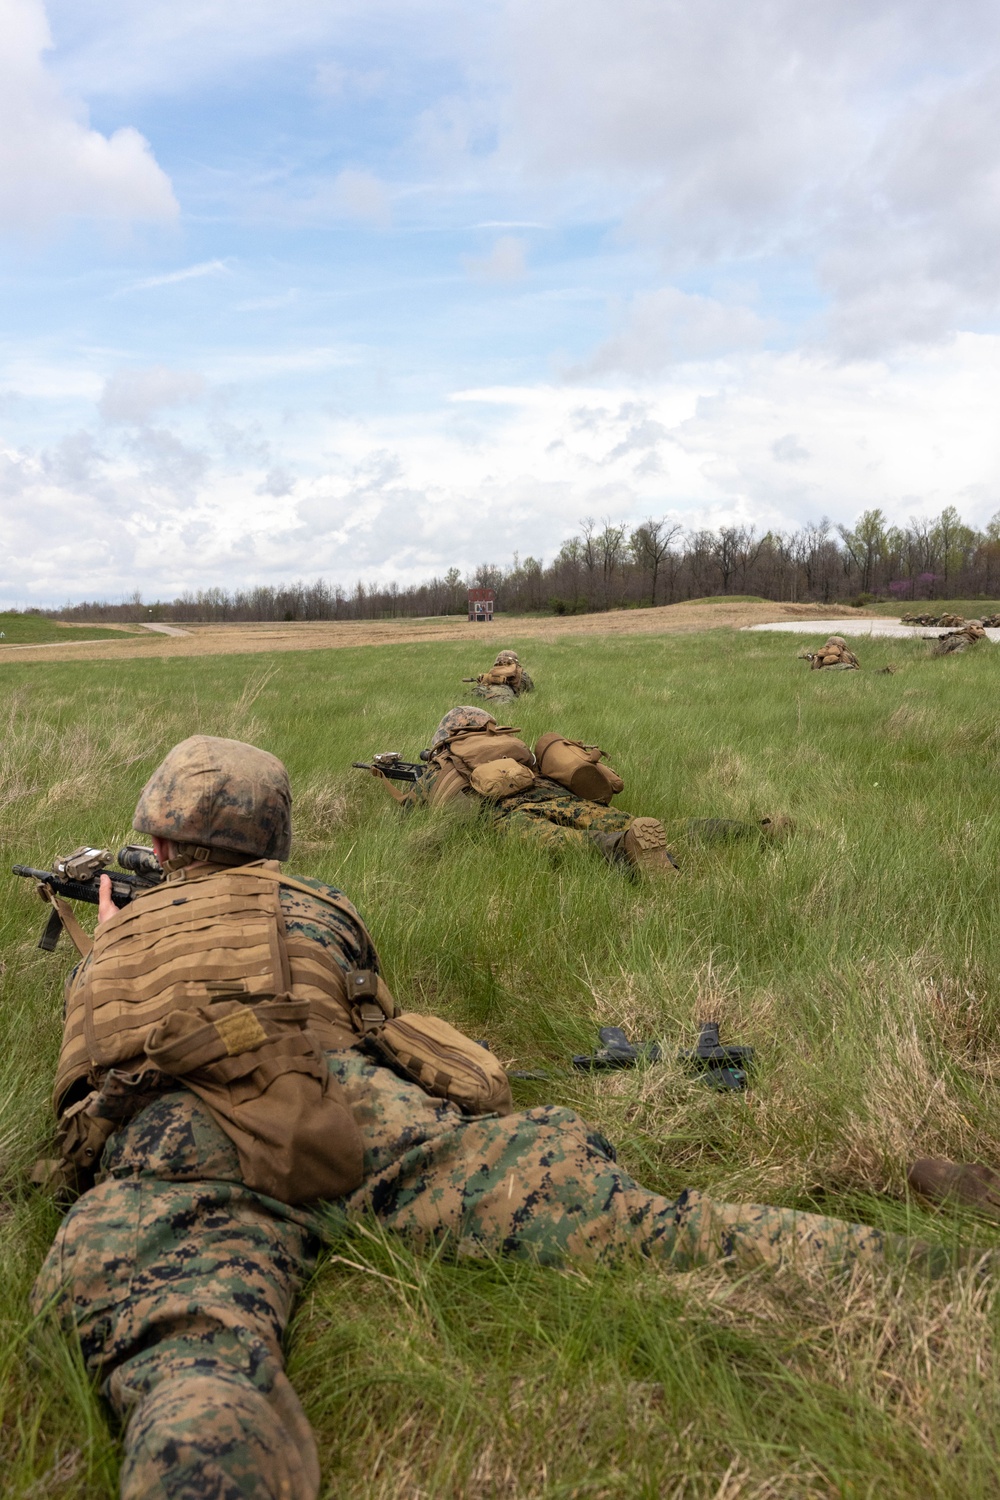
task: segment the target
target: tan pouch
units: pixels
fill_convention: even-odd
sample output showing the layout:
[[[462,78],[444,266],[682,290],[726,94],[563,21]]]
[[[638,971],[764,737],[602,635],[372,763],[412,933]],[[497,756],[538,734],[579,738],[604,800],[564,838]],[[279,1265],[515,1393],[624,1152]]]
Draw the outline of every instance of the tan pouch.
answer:
[[[535,755],[539,774],[566,787],[579,797],[605,804],[610,803],[612,797],[623,790],[624,781],[612,767],[600,764],[604,753],[598,746],[567,739],[555,733],[549,733],[541,737],[535,744]]]
[[[455,762],[470,773],[477,767],[498,759],[512,759],[526,766],[533,766],[535,758],[530,749],[518,736],[515,729],[490,727],[486,730],[462,733],[449,741],[448,752]]]
[[[447,1098],[469,1115],[508,1114],[514,1107],[509,1081],[501,1065],[491,1052],[477,1044],[441,1018],[414,1013],[394,1017],[368,1038],[368,1045],[374,1046],[394,1067],[434,1097]]]
[[[520,667],[517,663],[504,666],[494,667],[479,676],[478,680],[481,684],[494,686],[509,685],[516,690],[520,683],[522,672]]]
[[[472,789],[480,795],[491,800],[499,800],[525,789],[534,783],[535,775],[529,767],[509,758],[502,758],[478,767],[471,773],[470,784]]]
[[[363,1145],[361,1135],[339,1083],[330,1076],[327,1064],[307,1026],[309,1003],[277,1000],[251,1004],[222,1000],[192,1009],[174,1010],[148,1034],[145,1050],[150,1063],[161,1072],[179,1079],[208,1106],[220,1127],[237,1146],[243,1180],[249,1188],[289,1204],[344,1196],[363,1181]]]

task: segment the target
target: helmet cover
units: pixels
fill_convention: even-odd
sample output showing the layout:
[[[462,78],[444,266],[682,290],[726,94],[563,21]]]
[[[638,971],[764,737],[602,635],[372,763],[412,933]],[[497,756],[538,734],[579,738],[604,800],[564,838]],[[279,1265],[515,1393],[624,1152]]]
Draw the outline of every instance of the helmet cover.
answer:
[[[496,719],[484,709],[469,705],[455,707],[443,716],[434,732],[431,742],[431,749],[435,749],[463,730],[481,730],[490,725],[496,725]]]
[[[287,859],[291,841],[291,794],[287,771],[282,762],[266,751],[240,741],[197,734],[174,746],[148,781],[139,798],[133,824],[136,831],[168,839],[176,843],[220,849],[249,858]]]

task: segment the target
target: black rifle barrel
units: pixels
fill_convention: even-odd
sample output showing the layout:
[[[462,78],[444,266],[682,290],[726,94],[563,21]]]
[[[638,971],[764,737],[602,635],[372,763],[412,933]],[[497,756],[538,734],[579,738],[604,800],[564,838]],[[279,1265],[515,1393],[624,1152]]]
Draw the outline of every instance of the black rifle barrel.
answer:
[[[386,777],[400,781],[414,783],[418,781],[428,767],[422,763],[411,763],[400,760],[390,761],[383,764],[376,760],[372,762],[352,762],[352,768],[377,771]]]
[[[21,865],[13,865],[12,872],[17,876],[30,879],[46,886],[59,896],[96,905],[99,901],[99,875],[88,881],[79,881],[57,875],[52,872]],[[117,907],[127,906],[138,892],[148,888],[149,882],[134,875],[101,871],[108,874],[112,884],[112,898]]]

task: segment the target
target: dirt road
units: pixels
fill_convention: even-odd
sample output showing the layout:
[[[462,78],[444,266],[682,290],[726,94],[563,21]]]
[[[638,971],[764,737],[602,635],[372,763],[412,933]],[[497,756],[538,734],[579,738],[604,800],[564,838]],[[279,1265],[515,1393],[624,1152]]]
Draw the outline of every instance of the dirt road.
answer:
[[[660,607],[575,616],[499,616],[491,625],[471,624],[454,616],[396,620],[184,625],[185,634],[148,636],[122,635],[120,639],[83,640],[10,650],[0,641],[0,664],[6,661],[118,659],[262,653],[445,641],[468,641],[484,659],[511,643],[532,640],[550,641],[569,636],[689,633],[711,629],[735,629],[782,620],[827,621],[829,612],[822,605],[731,602],[723,598]]]

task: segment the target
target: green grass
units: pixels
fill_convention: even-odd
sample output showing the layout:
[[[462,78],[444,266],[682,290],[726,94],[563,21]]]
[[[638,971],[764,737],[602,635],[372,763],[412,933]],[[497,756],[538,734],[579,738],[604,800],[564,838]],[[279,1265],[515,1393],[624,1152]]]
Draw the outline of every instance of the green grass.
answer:
[[[940,615],[950,613],[967,618],[982,618],[1000,611],[1000,601],[983,599],[915,600],[881,601],[865,606],[865,612],[874,612],[880,615],[897,618],[906,613]],[[831,607],[831,612],[847,616],[854,612],[847,602]]]
[[[15,644],[42,644],[52,642],[70,642],[75,639],[88,640],[122,637],[123,632],[84,624],[61,625],[46,617],[16,612],[0,612],[0,628],[5,638],[0,645]],[[129,630],[128,634],[137,633]]]
[[[708,1188],[716,1197],[817,1208],[953,1244],[997,1245],[1000,1232],[967,1216],[925,1213],[905,1197],[905,1165],[919,1153],[1000,1162],[1000,929],[993,917],[1000,834],[994,805],[1000,758],[997,650],[935,660],[924,642],[866,641],[861,673],[812,674],[796,657],[800,638],[712,632],[702,636],[512,642],[539,684],[512,716],[529,738],[551,728],[602,743],[627,782],[621,805],[683,827],[686,817],[794,814],[799,832],[785,847],[677,848],[684,873],[659,889],[634,885],[594,857],[557,864],[477,823],[421,813],[403,821],[383,789],[348,763],[387,748],[413,758],[480,661],[465,643],[243,657],[7,665],[1,668],[0,860],[41,863],[83,841],[124,841],[138,790],[167,747],[195,730],[253,739],[287,760],[296,792],[294,869],[341,884],[368,919],[396,997],[484,1035],[504,1061],[549,1071],[551,1082],[517,1084],[518,1104],[570,1104],[617,1143],[622,1163],[653,1189]],[[1000,1487],[994,1291],[957,1273],[930,1285],[916,1275],[860,1274],[853,1283],[704,1271],[677,1278],[654,1266],[573,1274],[417,1257],[389,1238],[358,1233],[321,1267],[298,1311],[289,1364],[319,1438],[327,1492],[349,1500],[429,1497],[994,1496]],[[25,884],[10,879],[0,921],[0,1140],[3,1144],[0,1451],[9,1495],[113,1496],[116,1445],[73,1355],[43,1333],[29,1362],[28,1288],[58,1222],[57,1208],[24,1185],[25,1168],[49,1146],[47,1100],[59,1038],[60,988],[70,955],[36,951],[44,911]],[[670,1060],[641,1072],[580,1077],[566,1065],[605,1022],[663,1042],[669,1060],[713,1011],[729,1038],[754,1045],[760,1064],[746,1096],[712,1095]]]

